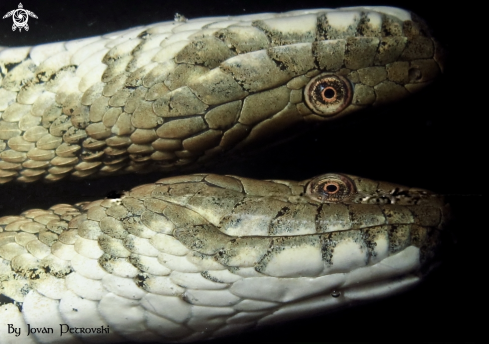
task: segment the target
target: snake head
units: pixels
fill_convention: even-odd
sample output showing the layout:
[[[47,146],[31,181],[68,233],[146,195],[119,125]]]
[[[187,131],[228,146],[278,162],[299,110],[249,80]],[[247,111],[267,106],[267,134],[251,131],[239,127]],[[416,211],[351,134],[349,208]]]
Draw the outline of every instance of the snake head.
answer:
[[[407,187],[397,184],[376,181],[350,175],[328,173],[306,181],[305,195],[314,201],[324,204],[319,215],[316,220],[319,227],[318,231],[328,232],[333,231],[357,229],[363,231],[367,242],[372,235],[377,238],[380,232],[386,231],[386,236],[390,246],[389,250],[397,250],[413,245],[419,248],[421,254],[420,259],[422,275],[431,270],[438,262],[435,256],[441,245],[441,230],[445,228],[450,218],[450,206],[445,202],[444,197],[424,189]],[[383,244],[376,242],[373,246],[379,248]]]
[[[313,43],[313,53],[319,68],[304,89],[304,98],[307,109],[302,108],[302,114],[312,120],[328,119],[341,116],[367,107],[390,103],[403,98],[423,88],[440,75],[444,68],[444,52],[440,45],[432,36],[426,23],[415,14],[396,8],[380,7],[382,8],[349,8],[342,12],[329,12],[318,16],[318,40]]]

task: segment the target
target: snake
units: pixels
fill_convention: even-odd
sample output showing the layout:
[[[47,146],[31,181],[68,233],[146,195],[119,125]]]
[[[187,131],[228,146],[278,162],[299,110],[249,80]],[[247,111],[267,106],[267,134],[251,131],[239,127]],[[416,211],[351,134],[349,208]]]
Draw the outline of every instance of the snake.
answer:
[[[0,343],[188,342],[216,338],[322,312],[334,310],[398,293],[417,284],[432,269],[440,242],[440,233],[449,218],[449,209],[442,197],[426,190],[339,173],[327,173],[302,181],[253,179],[237,176],[204,173],[174,176],[134,188],[117,197],[73,204],[61,204],[0,217]],[[365,7],[357,8],[302,10],[283,13],[191,19],[179,15],[174,20],[90,38],[22,48],[0,48],[0,183],[48,182],[142,172],[178,173],[232,157],[283,132],[291,132],[298,127],[337,118],[402,99],[426,86],[443,71],[443,52],[423,21],[412,13],[392,7]]]

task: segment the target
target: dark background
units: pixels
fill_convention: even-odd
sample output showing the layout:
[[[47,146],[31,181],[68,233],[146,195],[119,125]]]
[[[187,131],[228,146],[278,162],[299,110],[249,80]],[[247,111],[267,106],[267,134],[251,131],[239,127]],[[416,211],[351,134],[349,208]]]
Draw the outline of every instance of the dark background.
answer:
[[[297,321],[229,339],[235,342],[262,341],[280,342],[301,341],[374,341],[476,341],[482,338],[482,320],[476,311],[486,312],[482,259],[480,232],[484,229],[482,219],[482,190],[486,188],[481,169],[483,159],[481,141],[481,115],[472,109],[474,103],[485,102],[475,97],[474,75],[481,66],[471,62],[471,47],[466,39],[475,28],[461,8],[470,4],[460,3],[451,7],[443,7],[427,1],[263,1],[259,2],[237,1],[96,1],[64,1],[22,1],[24,8],[34,12],[40,19],[29,18],[29,32],[11,32],[12,18],[0,20],[0,45],[7,46],[33,45],[98,35],[135,26],[173,19],[176,11],[190,18],[207,16],[236,15],[260,12],[278,12],[303,8],[338,7],[365,5],[391,5],[411,10],[426,20],[449,54],[449,62],[444,76],[424,91],[400,103],[370,112],[355,115],[319,126],[308,134],[250,157],[245,163],[237,162],[204,170],[258,178],[303,179],[327,172],[343,172],[425,188],[446,195],[453,208],[454,220],[448,231],[444,262],[421,286],[405,294],[358,308]],[[37,184],[0,186],[0,215],[15,214],[31,208],[46,208],[57,203],[71,203],[95,199],[159,179],[160,174],[117,176],[111,179],[59,183],[50,185]],[[0,2],[0,15],[18,7],[18,0]]]

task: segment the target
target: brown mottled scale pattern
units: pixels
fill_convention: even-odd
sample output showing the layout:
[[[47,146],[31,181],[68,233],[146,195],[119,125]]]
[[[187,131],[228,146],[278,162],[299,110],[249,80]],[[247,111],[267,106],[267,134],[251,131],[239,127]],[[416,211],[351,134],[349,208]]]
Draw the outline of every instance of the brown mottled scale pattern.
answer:
[[[210,174],[195,174],[168,178],[132,189],[119,198],[29,210],[17,216],[0,216],[0,329],[12,324],[22,330],[21,343],[186,342],[211,339],[384,297],[413,287],[433,266],[441,232],[450,215],[443,198],[428,191],[341,174],[327,174],[303,181],[265,180]],[[301,123],[327,120],[403,98],[431,82],[443,69],[442,52],[423,22],[407,11],[386,7],[304,10],[285,13],[185,20],[181,16],[173,22],[160,23],[96,37],[31,47],[0,48],[0,183],[46,181],[133,172],[166,171],[192,168],[270,138]],[[343,89],[349,100],[335,112],[325,112],[312,105],[312,83],[326,75],[336,80],[346,80]],[[111,327],[108,333],[35,333],[26,337],[27,328],[57,328],[62,324],[85,329]],[[9,334],[0,330],[0,343],[11,341]],[[318,91],[326,103],[339,99]]]
[[[304,302],[317,302],[309,311],[353,304],[376,296],[374,290],[386,280],[390,289],[398,280],[411,286],[430,267],[439,243],[440,231],[448,218],[447,208],[442,198],[427,191],[345,175],[355,185],[353,190],[342,202],[331,202],[307,192],[308,184],[327,177],[322,176],[300,182],[277,180],[259,180],[208,173],[168,178],[134,188],[117,199],[104,199],[72,205],[60,204],[45,210],[33,209],[16,216],[0,216],[0,290],[4,299],[11,301],[0,309],[0,313],[18,326],[53,326],[60,321],[74,327],[111,326],[111,334],[104,334],[104,340],[170,341],[189,341],[213,338],[279,321],[292,310],[297,318],[310,308],[301,306]],[[67,343],[76,341],[77,335],[67,335],[62,339]],[[38,334],[34,340],[51,340],[47,334]],[[83,339],[89,343],[97,338],[83,335]],[[39,315],[50,312],[48,319]],[[118,314],[131,314],[126,319]]]
[[[97,37],[38,46],[0,50],[0,184],[12,181],[30,182],[39,180],[54,181],[69,177],[77,178],[131,172],[165,171],[198,166],[215,158],[264,139],[302,122],[324,120],[400,99],[424,86],[440,73],[440,50],[423,23],[402,10],[352,8],[340,11],[320,10],[168,22]],[[304,101],[304,87],[311,78],[325,72],[345,76],[353,86],[353,97],[349,105],[334,116],[325,116],[312,111]]]

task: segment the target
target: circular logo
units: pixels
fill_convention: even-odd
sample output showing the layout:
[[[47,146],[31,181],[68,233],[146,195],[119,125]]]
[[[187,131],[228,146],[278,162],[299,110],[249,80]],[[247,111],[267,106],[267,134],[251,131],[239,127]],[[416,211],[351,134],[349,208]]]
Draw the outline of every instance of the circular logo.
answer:
[[[12,16],[13,18],[14,26],[15,24],[18,28],[22,28],[27,24],[28,20],[28,15],[25,9],[18,9],[16,10],[15,10]]]
[[[8,17],[12,17],[13,20],[12,31],[14,31],[18,28],[19,28],[19,32],[21,32],[23,28],[25,31],[29,31],[29,27],[27,23],[28,22],[28,18],[29,16],[37,19],[38,17],[32,12],[28,10],[24,9],[22,3],[19,3],[18,8],[7,13],[3,16],[3,20],[4,19]]]

